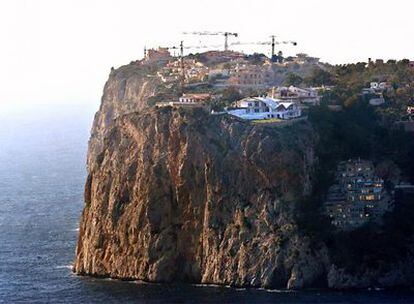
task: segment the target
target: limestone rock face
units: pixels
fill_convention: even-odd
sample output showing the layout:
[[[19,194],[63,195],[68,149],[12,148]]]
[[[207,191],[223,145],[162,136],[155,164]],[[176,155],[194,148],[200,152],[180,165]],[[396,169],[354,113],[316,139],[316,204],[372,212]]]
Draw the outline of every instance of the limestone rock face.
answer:
[[[292,203],[303,196],[309,188],[306,184],[314,161],[312,157],[313,135],[308,123],[302,123],[292,129],[255,127],[226,117],[210,116],[202,111],[162,109],[148,109],[136,114],[128,114],[116,119],[104,140],[102,151],[96,155],[89,155],[89,172],[85,193],[86,204],[82,217],[75,270],[81,273],[157,281],[185,280],[197,282],[260,286],[275,284],[285,286],[288,281],[307,281],[307,275],[296,275],[300,270],[295,270],[295,278],[291,278],[292,269],[300,263],[316,262],[308,257],[302,257],[300,253],[308,240],[299,237],[292,216]]]
[[[141,110],[148,106],[149,99],[154,96],[159,92],[160,84],[158,79],[153,77],[145,77],[150,68],[139,63],[135,63],[120,68],[116,70],[112,69],[108,80],[105,85],[100,108],[96,114],[91,132],[91,138],[89,143],[88,164],[92,162],[89,158],[90,157],[99,153],[102,151],[105,138],[108,132],[112,129],[112,125],[118,117]]]
[[[88,177],[85,189],[85,207],[82,215],[75,267],[77,273],[161,282],[176,280],[196,282],[251,286],[301,287],[309,283],[324,270],[319,253],[309,249],[309,240],[299,234],[293,218],[293,204],[311,191],[311,175],[315,162],[313,149],[316,138],[311,126],[305,121],[289,127],[270,127],[256,126],[238,121],[227,116],[213,116],[196,109],[159,109],[146,107],[148,98],[156,94],[157,82],[122,69],[112,72],[105,88],[101,107],[95,118],[88,153]]]

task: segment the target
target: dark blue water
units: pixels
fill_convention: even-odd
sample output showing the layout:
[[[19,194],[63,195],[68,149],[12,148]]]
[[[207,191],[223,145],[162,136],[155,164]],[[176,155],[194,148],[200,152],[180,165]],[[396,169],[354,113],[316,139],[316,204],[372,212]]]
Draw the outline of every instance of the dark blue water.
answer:
[[[1,108],[0,103],[0,303],[158,303],[163,302],[196,303],[242,302],[249,303],[269,302],[282,303],[414,303],[414,292],[409,290],[396,291],[331,292],[322,290],[299,292],[273,291],[204,286],[143,284],[110,280],[103,280],[76,276],[71,273],[70,266],[74,258],[78,223],[83,204],[82,196],[85,177],[85,159],[90,127],[96,105],[40,107],[10,111]]]

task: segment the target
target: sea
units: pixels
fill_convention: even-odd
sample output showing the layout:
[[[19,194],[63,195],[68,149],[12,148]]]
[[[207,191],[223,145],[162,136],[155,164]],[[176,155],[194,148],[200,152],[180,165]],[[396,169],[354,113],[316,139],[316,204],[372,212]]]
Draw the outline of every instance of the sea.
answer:
[[[298,291],[235,288],[219,286],[175,284],[155,284],[140,282],[131,282],[78,276],[72,273],[71,269],[74,258],[80,216],[83,206],[83,191],[86,173],[85,164],[88,140],[93,116],[99,105],[95,103],[79,105],[66,105],[48,104],[9,108],[0,103],[0,303],[414,303],[414,289],[386,290],[378,289],[343,292],[316,289],[312,290]]]

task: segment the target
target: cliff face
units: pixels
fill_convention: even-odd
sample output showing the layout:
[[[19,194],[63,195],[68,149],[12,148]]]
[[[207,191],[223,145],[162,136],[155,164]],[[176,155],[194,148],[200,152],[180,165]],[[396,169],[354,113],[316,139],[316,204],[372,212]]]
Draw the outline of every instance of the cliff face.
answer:
[[[76,272],[95,275],[156,281],[178,280],[209,283],[263,286],[301,285],[314,279],[322,270],[320,252],[303,253],[310,240],[298,234],[292,215],[293,203],[299,200],[311,190],[310,178],[314,163],[313,149],[315,136],[308,122],[302,122],[293,127],[285,128],[254,126],[223,116],[211,116],[200,110],[181,110],[145,108],[148,98],[155,94],[156,83],[134,74],[113,71],[106,85],[101,107],[95,118],[88,156],[88,178],[85,191],[85,208],[82,215],[75,267]],[[311,275],[303,275],[301,264],[316,269]]]
[[[108,132],[113,128],[113,124],[116,120],[120,116],[139,111],[147,107],[149,99],[154,96],[159,92],[160,84],[158,79],[153,77],[145,77],[149,70],[147,66],[136,63],[121,67],[117,70],[112,69],[108,80],[105,85],[100,108],[95,117],[91,133],[91,138],[89,144],[88,165],[94,162],[89,158],[103,150],[103,144]]]
[[[286,285],[289,279],[293,283],[300,264],[319,263],[317,258],[297,256],[307,244],[307,240],[298,236],[291,215],[291,204],[309,190],[309,174],[313,164],[312,143],[312,132],[307,124],[297,126],[296,134],[282,130],[253,127],[227,118],[211,117],[202,112],[190,113],[165,109],[143,111],[142,113],[125,115],[115,122],[103,146],[103,151],[97,155],[89,155],[89,174],[85,192],[86,205],[82,218],[75,270],[81,273],[156,281],[186,280],[196,282],[248,285]]]
[[[88,151],[88,176],[85,188],[85,206],[81,219],[74,271],[81,274],[158,282],[181,281],[259,287],[300,288],[322,284],[338,288],[351,287],[362,280],[360,276],[353,276],[332,265],[327,247],[299,231],[294,214],[294,206],[312,191],[312,177],[316,162],[314,154],[317,136],[308,121],[302,121],[286,127],[254,125],[238,121],[228,116],[212,116],[198,109],[151,108],[147,106],[151,97],[157,94],[160,84],[154,79],[143,76],[145,71],[139,65],[125,67],[112,72],[105,87],[101,108],[95,117]],[[373,280],[367,279],[367,287]]]

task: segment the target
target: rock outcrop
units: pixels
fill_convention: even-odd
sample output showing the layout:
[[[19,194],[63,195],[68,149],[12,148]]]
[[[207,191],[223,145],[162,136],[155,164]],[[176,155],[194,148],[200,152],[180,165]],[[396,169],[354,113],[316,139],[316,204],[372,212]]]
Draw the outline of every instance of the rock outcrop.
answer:
[[[112,72],[105,88],[101,106],[94,120],[87,159],[88,176],[85,188],[85,207],[82,214],[74,271],[80,274],[157,282],[177,281],[259,287],[296,288],[328,284],[335,288],[354,287],[355,278],[332,264],[329,251],[325,244],[312,238],[299,229],[293,208],[311,193],[316,161],[315,152],[318,136],[306,120],[284,127],[256,125],[240,121],[225,115],[210,115],[200,109],[177,109],[148,107],[150,99],[158,94],[161,86],[156,79],[145,76],[146,71],[142,64],[135,63]]]

